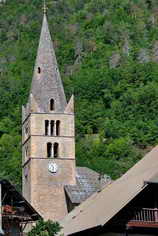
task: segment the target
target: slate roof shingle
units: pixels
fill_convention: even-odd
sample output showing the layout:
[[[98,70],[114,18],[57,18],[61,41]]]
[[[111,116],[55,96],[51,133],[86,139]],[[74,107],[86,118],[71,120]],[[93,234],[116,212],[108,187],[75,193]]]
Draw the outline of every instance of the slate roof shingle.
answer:
[[[65,190],[72,203],[74,203],[78,204],[84,201],[89,197],[95,192],[98,191],[104,186],[110,183],[111,183],[111,179],[109,176],[105,175],[103,176],[105,177],[100,180],[99,177],[100,179],[100,174],[86,167],[77,167],[76,170],[76,185],[69,185],[65,186]]]
[[[40,38],[37,55],[36,61],[34,69],[34,73],[32,83],[30,94],[32,94],[34,100],[37,104],[37,105],[40,109],[41,110],[37,112],[49,112],[49,103],[50,99],[54,99],[55,103],[55,107],[54,112],[57,113],[64,112],[66,105],[67,104],[63,86],[59,71],[57,62],[55,52],[48,25],[46,14],[44,14],[43,22],[41,32]]]

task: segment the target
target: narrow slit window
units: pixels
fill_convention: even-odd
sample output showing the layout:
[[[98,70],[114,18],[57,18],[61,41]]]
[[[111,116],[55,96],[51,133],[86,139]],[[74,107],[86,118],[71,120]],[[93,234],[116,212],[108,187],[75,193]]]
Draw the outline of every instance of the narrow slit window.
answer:
[[[54,122],[55,121],[51,120],[50,127],[50,133],[52,137],[54,134]]]
[[[52,143],[47,143],[47,156],[48,158],[52,157]]]
[[[47,120],[45,120],[45,135],[46,135],[50,134],[48,133],[49,129],[49,121]]]
[[[54,99],[51,99],[50,102],[50,111],[54,111],[55,108]]]
[[[57,158],[59,155],[59,144],[58,143],[54,143],[54,158]]]
[[[28,125],[26,125],[25,129],[25,133],[27,136],[28,132]]]
[[[41,68],[39,66],[38,68],[38,72],[40,75],[41,71]]]
[[[59,136],[60,134],[60,121],[58,119],[56,122],[56,136]]]
[[[28,147],[26,147],[25,150],[25,156],[27,159],[28,155]]]

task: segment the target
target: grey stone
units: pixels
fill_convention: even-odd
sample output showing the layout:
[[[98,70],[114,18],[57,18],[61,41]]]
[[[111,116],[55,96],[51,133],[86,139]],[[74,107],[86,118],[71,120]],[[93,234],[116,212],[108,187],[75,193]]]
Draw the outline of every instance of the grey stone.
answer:
[[[113,54],[110,58],[109,64],[110,68],[115,68],[120,65],[120,63],[121,57],[119,53],[113,53]]]
[[[150,57],[148,51],[146,49],[142,48],[142,50],[141,48],[138,54],[138,59],[140,63],[146,63],[150,61]]]
[[[61,79],[53,46],[53,42],[52,42],[48,26],[46,15],[44,15],[43,22],[40,39],[38,50],[34,72],[33,80],[32,81],[31,92],[38,106],[39,107],[40,107],[42,112],[49,112],[49,105],[50,99],[54,99],[55,104],[55,108],[54,112],[57,113],[64,112],[67,103]]]

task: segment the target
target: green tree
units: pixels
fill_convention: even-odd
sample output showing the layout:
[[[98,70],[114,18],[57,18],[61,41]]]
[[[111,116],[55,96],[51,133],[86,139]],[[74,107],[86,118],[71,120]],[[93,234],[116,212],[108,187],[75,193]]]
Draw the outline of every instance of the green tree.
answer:
[[[50,220],[47,221],[39,220],[37,224],[32,229],[28,234],[28,236],[54,236],[58,234],[56,233],[59,233],[62,227],[60,226],[58,222],[54,222]]]

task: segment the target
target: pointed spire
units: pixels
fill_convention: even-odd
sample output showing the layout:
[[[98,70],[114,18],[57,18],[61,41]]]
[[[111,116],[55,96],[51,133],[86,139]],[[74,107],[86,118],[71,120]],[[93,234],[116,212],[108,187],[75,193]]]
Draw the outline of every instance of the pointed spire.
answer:
[[[39,44],[34,72],[33,80],[32,81],[31,92],[33,96],[36,101],[38,106],[42,112],[50,112],[50,101],[53,100],[54,102],[54,108],[52,112],[64,112],[66,105],[67,104],[63,87],[59,71],[56,58],[55,53],[48,26],[46,14],[46,10],[44,10],[44,14],[42,27],[40,39]],[[46,6],[44,1],[44,9],[46,9]]]
[[[65,109],[64,113],[73,114],[74,112],[74,95],[72,95]]]
[[[35,100],[35,99],[32,93],[30,94],[29,103],[29,108],[30,112],[41,112],[40,108]]]

